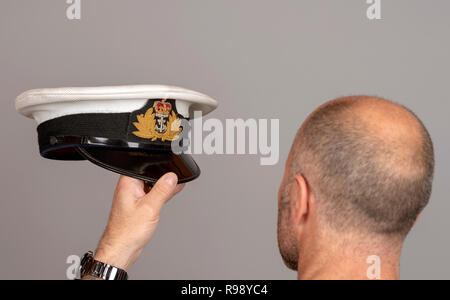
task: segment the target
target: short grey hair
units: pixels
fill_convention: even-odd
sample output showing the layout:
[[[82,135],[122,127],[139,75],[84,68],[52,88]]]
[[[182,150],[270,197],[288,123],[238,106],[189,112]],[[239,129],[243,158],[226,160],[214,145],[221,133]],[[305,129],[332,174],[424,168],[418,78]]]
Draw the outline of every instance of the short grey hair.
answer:
[[[337,230],[353,229],[360,231],[385,235],[406,236],[420,213],[428,203],[431,195],[434,169],[434,152],[431,137],[424,125],[414,113],[405,107],[395,104],[404,110],[417,121],[420,140],[416,149],[408,149],[406,156],[402,156],[403,145],[394,141],[386,141],[368,133],[365,123],[357,114],[349,115],[354,105],[373,97],[357,96],[345,101],[335,101],[318,109],[304,124],[298,134],[294,143],[291,176],[295,174],[303,174],[310,185],[317,200],[319,213],[327,223]],[[406,170],[399,170],[406,166]]]

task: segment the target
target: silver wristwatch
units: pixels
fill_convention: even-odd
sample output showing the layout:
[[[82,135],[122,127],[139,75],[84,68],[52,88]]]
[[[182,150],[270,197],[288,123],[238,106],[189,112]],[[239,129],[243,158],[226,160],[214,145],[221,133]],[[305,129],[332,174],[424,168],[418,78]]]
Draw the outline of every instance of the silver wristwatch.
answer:
[[[81,261],[80,268],[80,275],[82,279],[85,276],[90,276],[104,280],[128,280],[128,276],[127,272],[123,270],[99,261],[94,260],[94,256],[92,251],[88,251],[83,257]]]

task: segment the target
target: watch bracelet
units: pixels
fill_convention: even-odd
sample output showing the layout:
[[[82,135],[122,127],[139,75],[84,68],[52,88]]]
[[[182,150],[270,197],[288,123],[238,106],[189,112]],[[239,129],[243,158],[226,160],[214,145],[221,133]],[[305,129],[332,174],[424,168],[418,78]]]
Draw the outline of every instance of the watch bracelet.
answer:
[[[111,280],[111,278],[118,281],[121,280],[128,280],[128,276],[127,272],[123,270],[105,263],[97,261],[93,258],[93,252],[89,251],[89,252],[85,254],[81,262],[80,267],[80,276],[82,279],[86,276],[89,276],[105,280]]]

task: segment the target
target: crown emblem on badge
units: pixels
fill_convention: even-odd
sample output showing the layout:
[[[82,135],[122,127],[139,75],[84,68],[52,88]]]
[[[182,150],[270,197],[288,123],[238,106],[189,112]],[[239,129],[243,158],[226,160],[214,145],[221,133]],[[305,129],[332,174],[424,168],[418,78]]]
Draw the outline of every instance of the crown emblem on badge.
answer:
[[[158,114],[162,114],[169,115],[172,109],[172,105],[171,104],[166,102],[166,100],[161,100],[163,101],[159,101],[155,102],[154,107],[156,113]]]
[[[163,142],[168,141],[172,141],[178,139],[178,135],[182,130],[181,125],[181,121],[172,109],[172,105],[164,100],[159,101],[155,101],[152,108],[148,109],[146,113],[144,114],[137,115],[138,122],[134,122],[133,125],[139,130],[132,133],[136,136],[153,141],[160,140]]]

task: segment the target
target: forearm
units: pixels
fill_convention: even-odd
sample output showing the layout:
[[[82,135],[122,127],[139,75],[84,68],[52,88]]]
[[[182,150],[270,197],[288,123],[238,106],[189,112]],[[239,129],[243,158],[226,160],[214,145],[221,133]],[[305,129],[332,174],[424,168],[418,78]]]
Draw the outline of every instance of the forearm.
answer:
[[[80,280],[85,281],[86,279],[86,281],[90,280],[103,281],[103,279],[95,277],[90,275],[85,275],[87,276],[83,276]]]

